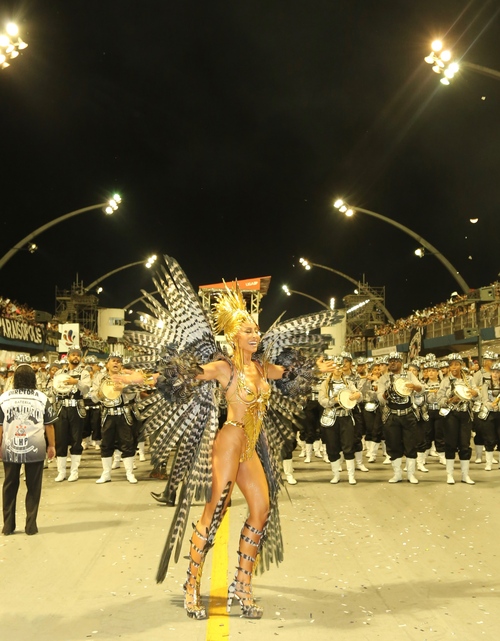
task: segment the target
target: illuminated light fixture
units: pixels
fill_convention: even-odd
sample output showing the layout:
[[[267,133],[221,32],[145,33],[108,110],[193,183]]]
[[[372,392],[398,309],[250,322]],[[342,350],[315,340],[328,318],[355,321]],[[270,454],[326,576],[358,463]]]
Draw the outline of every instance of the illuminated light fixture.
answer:
[[[38,246],[34,243],[29,243],[27,247],[27,248],[30,253],[34,253],[38,248]]]
[[[440,79],[441,84],[446,85],[450,85],[450,81],[459,70],[459,66],[457,62],[451,62],[452,54],[450,50],[445,50],[441,52],[439,56],[437,55],[442,49],[442,41],[434,41],[431,46],[433,50],[423,59],[426,63],[432,66],[432,71],[437,74],[442,74],[445,76]]]
[[[349,208],[345,211],[345,215],[348,217],[350,217],[354,215],[354,213],[353,209]]]
[[[98,287],[96,291],[97,295],[98,294],[102,293],[103,289],[102,287]]]
[[[8,59],[14,59],[18,57],[20,51],[25,49],[28,45],[22,39],[18,37],[19,30],[16,24],[11,22],[5,26],[6,33],[0,33],[0,69],[4,69],[10,66]]]
[[[421,247],[419,248],[417,248],[414,253],[415,253],[416,256],[420,258],[423,258],[425,254],[425,249]]]
[[[153,256],[150,256],[145,264],[146,268],[150,269],[155,262],[157,258],[157,256],[155,255],[151,255]]]
[[[283,285],[282,288],[283,291],[289,296],[291,296],[291,293],[287,285]]]
[[[300,258],[299,261],[302,266],[307,270],[311,270],[311,266],[307,260],[303,258]]]
[[[333,311],[335,308],[335,302],[336,302],[334,297],[333,296],[330,300],[330,307]]]
[[[334,203],[334,207],[338,209],[343,205],[343,201],[341,199],[337,199]]]
[[[371,301],[368,299],[364,301],[355,305],[347,310],[347,314],[351,313],[364,306]]]
[[[122,200],[120,196],[116,194],[108,201],[108,205],[102,210],[108,215],[110,215],[114,213],[118,208]]]
[[[471,218],[470,221],[472,224],[476,224],[477,223],[479,219],[477,218]]]

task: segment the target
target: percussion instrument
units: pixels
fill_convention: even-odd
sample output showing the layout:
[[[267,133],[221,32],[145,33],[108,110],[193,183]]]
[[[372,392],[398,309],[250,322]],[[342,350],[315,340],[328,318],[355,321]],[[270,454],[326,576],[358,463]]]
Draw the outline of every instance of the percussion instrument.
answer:
[[[344,409],[349,410],[355,407],[357,403],[357,400],[351,400],[350,397],[353,392],[347,388],[343,388],[338,394],[338,402]]]
[[[101,380],[99,387],[99,392],[105,399],[109,401],[113,401],[117,399],[121,394],[123,390],[115,388],[115,384],[110,377],[106,376]]]
[[[471,388],[470,388],[465,384],[461,383],[457,383],[454,388],[454,392],[456,396],[458,396],[461,400],[466,401],[472,400],[471,399]]]
[[[405,378],[399,378],[395,380],[394,385],[395,391],[401,396],[409,396],[412,394],[413,390],[407,387],[410,382]]]

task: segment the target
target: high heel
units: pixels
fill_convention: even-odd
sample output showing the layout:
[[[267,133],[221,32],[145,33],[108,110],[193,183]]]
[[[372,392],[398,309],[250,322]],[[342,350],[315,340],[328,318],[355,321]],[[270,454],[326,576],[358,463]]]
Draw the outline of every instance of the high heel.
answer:
[[[202,535],[196,527],[190,541],[191,544],[189,562],[187,573],[187,579],[183,586],[184,594],[185,592],[184,607],[188,617],[199,620],[206,619],[208,615],[206,609],[201,602],[200,587],[204,561],[208,550],[206,544],[209,538]],[[206,543],[202,550],[196,546],[193,540],[195,534]],[[200,563],[193,560],[193,551],[197,553],[200,558]],[[196,574],[191,571],[192,568],[196,570]]]
[[[253,595],[251,583],[252,571],[255,566],[257,555],[259,553],[265,530],[258,530],[246,522],[243,527],[240,537],[240,550],[238,550],[239,563],[235,578],[228,588],[227,605],[226,609],[229,614],[234,597],[239,602],[243,617],[251,619],[260,619],[263,615],[263,609],[256,604]],[[245,543],[255,548],[255,557],[240,551]],[[247,536],[243,532],[245,529],[258,536],[256,541]],[[249,563],[250,569],[242,568],[242,561]],[[243,576],[248,577],[248,580],[242,581],[237,576]]]
[[[229,586],[228,590],[227,605],[227,612],[229,613],[231,609],[233,599],[236,598],[239,602],[243,617],[251,619],[260,619],[263,615],[263,609],[255,604],[250,581],[246,583],[235,579]],[[242,571],[246,573],[241,567],[237,567],[238,571]],[[251,573],[249,573],[249,578],[251,578]]]

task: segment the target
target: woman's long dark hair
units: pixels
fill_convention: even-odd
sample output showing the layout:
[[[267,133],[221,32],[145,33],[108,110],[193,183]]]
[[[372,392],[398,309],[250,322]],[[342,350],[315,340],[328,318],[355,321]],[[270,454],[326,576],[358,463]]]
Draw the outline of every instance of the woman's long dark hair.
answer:
[[[29,365],[24,364],[17,367],[14,374],[13,389],[37,389],[36,380],[36,376],[33,368]]]

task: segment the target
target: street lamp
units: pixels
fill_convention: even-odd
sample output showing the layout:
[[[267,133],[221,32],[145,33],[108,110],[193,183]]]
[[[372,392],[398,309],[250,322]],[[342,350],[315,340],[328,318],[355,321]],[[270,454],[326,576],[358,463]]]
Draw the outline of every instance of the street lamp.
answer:
[[[143,261],[143,260],[130,263],[108,272],[94,281],[83,290],[85,293],[93,289],[97,285],[107,278],[125,269],[138,265],[143,265],[147,268],[150,269],[158,257],[155,255],[151,255],[153,256],[148,257],[147,261]],[[102,292],[102,287],[99,287],[97,291],[98,294]]]
[[[289,289],[287,285],[282,285],[282,289],[286,294],[288,296],[295,294],[303,296],[308,298],[314,301],[329,311],[335,307],[328,305],[319,299],[305,293],[291,289]],[[331,299],[331,302],[334,301],[334,299]]]
[[[30,253],[34,253],[38,247],[37,245],[31,242],[35,237],[57,224],[72,217],[92,210],[101,209],[107,215],[113,214],[118,208],[122,198],[116,193],[109,201],[79,209],[59,217],[43,225],[32,232],[11,248],[0,260],[0,270],[18,251],[26,248]]]
[[[459,70],[464,67],[494,78],[500,79],[500,72],[489,68],[464,61],[460,61],[460,65],[457,61],[452,60],[452,54],[450,50],[444,48],[442,40],[435,40],[431,46],[431,52],[424,58],[425,62],[432,66],[432,69],[436,74],[441,75],[440,82],[444,85],[450,85],[450,82]]]
[[[471,289],[459,273],[457,269],[429,242],[417,233],[400,223],[373,211],[358,207],[350,207],[341,199],[337,199],[334,203],[334,207],[347,215],[347,211],[351,211],[351,216],[356,212],[364,213],[384,221],[398,228],[416,240],[426,250],[434,255],[447,269],[459,285],[464,293],[468,293]]]
[[[5,33],[0,33],[0,69],[4,69],[10,66],[10,62],[7,60],[12,60],[19,56],[20,51],[24,50],[29,45],[18,36],[19,30],[16,24],[11,22],[5,26]]]
[[[329,271],[338,275],[352,283],[371,299],[375,302],[385,315],[389,322],[393,323],[395,322],[393,317],[382,302],[380,301],[378,297],[374,296],[369,287],[367,287],[353,278],[341,272],[330,267],[312,262],[304,258],[300,258],[299,261],[302,266],[308,271],[313,267],[315,267]]]

